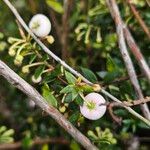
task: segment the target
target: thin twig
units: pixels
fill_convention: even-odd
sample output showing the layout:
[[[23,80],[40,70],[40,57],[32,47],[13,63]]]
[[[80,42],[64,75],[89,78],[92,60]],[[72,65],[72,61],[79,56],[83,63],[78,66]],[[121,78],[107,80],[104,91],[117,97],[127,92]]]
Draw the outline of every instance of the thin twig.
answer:
[[[130,80],[130,77],[129,76],[125,76],[123,77],[117,78],[112,81],[108,83],[102,82],[100,82],[101,86],[103,86],[105,88],[109,86],[111,84],[122,84],[122,82],[129,80]],[[143,78],[144,77],[143,74],[140,74],[136,76],[139,78]]]
[[[113,120],[119,124],[120,125],[121,125],[122,119],[123,118],[119,117],[113,113],[113,108],[116,107],[122,107],[127,106],[128,107],[135,106],[149,102],[150,102],[150,97],[145,97],[147,98],[132,101],[124,101],[121,103],[116,102],[106,103],[106,104],[108,107],[109,112]]]
[[[1,75],[5,78],[6,78],[8,82],[15,86],[15,87],[19,89],[24,93],[31,99],[35,102],[36,105],[40,107],[43,111],[47,112],[58,124],[62,127],[77,141],[85,148],[89,150],[97,150],[97,148],[91,143],[89,139],[85,136],[77,129],[67,120],[65,118],[56,108],[48,104],[46,101],[33,87],[20,77],[4,63],[1,60],[0,62],[0,75]]]
[[[127,0],[127,2],[129,5],[131,9],[131,10],[139,23],[144,31],[150,40],[150,30],[149,29],[141,17],[139,13],[134,5],[135,4],[132,4],[130,0]]]
[[[135,57],[140,67],[144,74],[147,78],[150,84],[150,69],[143,56],[142,53],[141,53],[139,48],[132,36],[129,30],[125,24],[124,25],[124,29],[123,27],[124,31],[124,35],[126,39],[128,45],[132,53]]]
[[[56,33],[60,43],[61,43],[61,37],[62,33],[61,26],[58,22],[54,11],[51,9],[50,8],[49,13],[50,17],[52,21],[52,23],[54,27],[54,28],[56,31]]]
[[[128,28],[125,24],[121,18],[120,16],[120,20],[122,21],[123,25],[124,35],[126,39],[128,45],[132,53],[135,57],[140,67],[144,74],[147,78],[150,84],[150,69],[143,56],[140,50],[140,49],[136,43],[130,32]]]
[[[122,55],[122,57],[124,61],[126,67],[132,84],[135,90],[136,94],[139,99],[143,99],[144,97],[138,81],[137,78],[135,70],[131,59],[126,46],[124,35],[123,28],[123,24],[118,7],[115,0],[108,0],[106,1],[108,6],[110,10],[110,12],[115,22],[116,26],[117,33],[118,37],[118,43],[120,48],[119,49]],[[145,117],[150,120],[150,114],[147,104],[143,104],[142,106],[141,104],[141,109]]]
[[[146,0],[147,3],[150,8],[150,0]]]
[[[37,138],[32,141],[32,147],[35,145],[41,145],[49,143],[54,144],[67,145],[70,143],[68,141],[63,138],[59,137],[61,138],[44,138],[46,139]],[[22,141],[18,141],[20,142],[10,143],[0,144],[0,150],[11,150],[12,148],[12,150],[21,148],[22,146]]]
[[[63,60],[67,60],[68,59],[70,54],[68,50],[68,44],[69,46],[68,42],[69,30],[70,30],[69,21],[70,14],[72,6],[72,4],[73,0],[64,0],[64,12],[62,18],[62,30],[63,28],[62,33],[61,39],[62,47],[62,58]]]
[[[120,106],[120,104],[116,102],[112,102],[114,103],[110,103],[108,106],[109,113],[113,120],[119,124],[120,126],[122,122],[122,118],[120,117],[119,117],[113,113],[113,108],[116,107]],[[119,105],[118,106],[118,104],[119,104]],[[122,104],[121,105],[122,107]]]
[[[127,110],[134,116],[138,118],[144,122],[149,126],[150,124],[149,125],[150,121],[143,117],[132,109],[133,108],[128,107],[124,105],[122,106]],[[106,91],[102,89],[103,90],[101,90],[103,94],[107,95],[109,97],[114,101],[121,104],[123,103],[118,99]]]
[[[3,0],[10,9],[15,16],[18,20],[20,23],[24,28],[34,39],[45,52],[49,55],[55,60],[58,62],[73,74],[78,77],[79,77],[86,83],[90,85],[94,85],[93,83],[88,80],[79,73],[72,68],[63,61],[57,56],[53,53],[35,36],[26,24],[17,11],[11,3],[7,0]],[[139,114],[129,107],[125,107],[125,109],[127,109],[130,113],[144,122],[150,127],[150,121],[143,117]],[[108,92],[103,89],[102,88],[100,92],[107,96],[114,101],[121,103],[121,101],[112,95]]]
[[[150,96],[147,97],[142,99],[134,100],[122,101],[122,103],[114,102],[107,102],[99,105],[102,106],[100,105],[105,105],[116,104],[123,107],[126,106],[126,107],[130,107],[142,104],[149,102],[150,102]]]
[[[142,99],[131,101],[123,101],[123,104],[126,106],[130,107],[142,104],[149,102],[150,102],[150,97],[147,97]]]

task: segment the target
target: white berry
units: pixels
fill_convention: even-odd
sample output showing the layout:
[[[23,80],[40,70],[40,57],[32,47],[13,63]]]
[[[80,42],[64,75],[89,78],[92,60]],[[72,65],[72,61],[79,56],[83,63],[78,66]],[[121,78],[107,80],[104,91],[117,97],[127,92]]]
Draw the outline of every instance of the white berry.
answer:
[[[39,37],[44,37],[48,35],[50,33],[51,29],[51,23],[49,19],[45,15],[41,14],[37,14],[33,16],[29,23],[29,27],[33,32],[35,34]]]
[[[31,78],[33,83],[37,83],[41,82],[42,78],[40,75],[37,79],[36,79],[34,75],[33,74],[32,78]]]
[[[105,114],[106,110],[106,105],[100,105],[103,104],[106,102],[105,100],[100,94],[96,93],[92,93],[88,94],[86,97],[85,95],[85,100],[82,107],[81,105],[80,107],[80,111],[83,116],[88,119],[92,120],[96,120],[100,118]]]

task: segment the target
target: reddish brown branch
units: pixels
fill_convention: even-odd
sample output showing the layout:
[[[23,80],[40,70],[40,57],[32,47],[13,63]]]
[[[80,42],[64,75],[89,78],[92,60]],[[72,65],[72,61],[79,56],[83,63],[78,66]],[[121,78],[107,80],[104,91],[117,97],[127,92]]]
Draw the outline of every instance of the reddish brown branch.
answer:
[[[69,144],[69,142],[63,138],[50,138],[42,139],[38,138],[32,141],[32,147],[35,145],[42,145],[48,143],[54,144],[67,145]],[[18,149],[22,147],[22,142],[21,141],[19,142],[12,143],[0,144],[0,150],[7,150],[11,149],[15,150],[13,149]]]
[[[125,81],[130,80],[130,77],[129,76],[125,76],[123,77],[117,78],[112,81],[108,83],[100,82],[100,85],[105,88],[106,88],[111,84],[120,84]],[[144,74],[141,74],[137,75],[138,79],[145,77],[142,75]]]
[[[110,10],[110,12],[114,20],[116,27],[118,38],[119,49],[122,55],[122,57],[124,61],[126,67],[130,78],[130,80],[135,90],[136,94],[139,99],[143,99],[144,98],[139,83],[137,79],[136,73],[131,59],[126,46],[124,34],[123,30],[124,28],[124,24],[120,15],[119,9],[117,4],[115,0],[107,0],[107,4]],[[150,120],[150,113],[147,105],[145,104],[143,105],[141,105],[141,109],[145,117]]]
[[[51,9],[50,8],[49,13],[50,17],[55,30],[60,43],[61,43],[61,34],[62,36],[61,26],[58,22],[54,11]]]
[[[131,101],[123,101],[123,105],[128,106],[126,107],[130,107],[142,104],[149,102],[150,102],[150,97],[147,97],[142,99]]]
[[[73,2],[73,0],[64,0],[64,13],[62,19],[62,34],[61,38],[63,39],[61,39],[62,45],[62,59],[64,60],[68,59],[70,54],[68,50],[68,43],[69,39],[68,39],[70,27],[69,26],[69,19],[70,15]]]
[[[123,118],[119,117],[113,113],[113,108],[116,107],[121,106],[117,104],[120,104],[116,102],[112,103],[111,102],[108,106],[108,110],[110,115],[115,122],[116,122],[120,125],[121,125],[122,119]]]
[[[147,3],[150,8],[150,0],[146,0]]]
[[[131,51],[135,57],[138,62],[139,65],[144,74],[147,78],[150,84],[150,69],[145,60],[141,52],[140,51],[139,47],[138,46],[134,40],[130,32],[126,26],[125,24],[124,27],[124,34],[129,47]]]
[[[135,6],[132,4],[130,0],[127,0],[127,4],[128,3],[130,7],[132,12],[141,26],[144,31],[150,40],[150,30],[149,29],[141,17]]]
[[[135,57],[140,67],[144,74],[147,78],[150,84],[150,69],[143,56],[139,48],[133,38],[129,30],[125,24],[120,16],[120,13],[119,15],[115,12],[113,12],[117,10],[116,9],[112,9],[111,12],[111,13],[117,24],[121,23],[121,26],[123,26],[124,34],[125,38],[130,49],[132,53]],[[112,2],[107,2],[110,3],[110,7],[113,4],[115,4],[115,8],[117,7],[118,10],[118,7],[115,1],[112,0]]]
[[[150,102],[150,97],[147,97],[142,99],[131,101],[123,101],[122,103],[114,102],[108,103],[106,104],[108,107],[109,112],[113,120],[119,124],[120,126],[121,124],[122,119],[123,118],[119,117],[113,113],[113,108],[116,107],[130,107],[140,105],[145,103]]]

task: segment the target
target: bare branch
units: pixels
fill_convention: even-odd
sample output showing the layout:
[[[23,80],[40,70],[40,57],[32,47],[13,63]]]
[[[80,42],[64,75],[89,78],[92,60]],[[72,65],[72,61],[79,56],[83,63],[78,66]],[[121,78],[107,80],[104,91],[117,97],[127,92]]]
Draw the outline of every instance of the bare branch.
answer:
[[[67,60],[68,57],[69,59],[70,52],[69,54],[68,47],[68,37],[70,28],[69,23],[70,12],[71,12],[73,0],[64,0],[64,11],[62,19],[62,30],[63,28],[62,33],[61,39],[62,47],[62,58],[63,60]]]
[[[122,84],[122,82],[129,80],[130,80],[130,77],[129,76],[125,76],[123,77],[117,78],[110,82],[111,83],[107,82],[109,83],[101,82],[100,83],[102,87],[103,85],[103,88],[107,88],[110,84]],[[139,79],[144,77],[144,75],[142,74],[138,74],[140,75],[137,75],[138,80]]]
[[[135,57],[140,67],[144,74],[147,78],[150,84],[150,69],[143,56],[142,53],[141,53],[139,48],[133,38],[129,30],[125,24],[124,25],[124,29],[123,27],[124,31],[124,35],[128,44],[129,47],[132,53]]]
[[[109,113],[113,120],[119,124],[120,126],[122,122],[122,118],[117,116],[118,116],[113,113],[113,109],[115,106],[120,106],[120,105],[118,105],[119,103],[116,102],[111,103],[108,106]],[[122,107],[122,104],[121,104]],[[116,105],[117,104],[117,105]]]
[[[123,101],[123,105],[130,107],[142,104],[149,102],[150,102],[150,97],[147,97],[142,99],[131,101]]]
[[[150,69],[143,56],[142,53],[141,53],[139,48],[133,38],[129,30],[125,24],[122,20],[120,16],[117,17],[119,17],[119,21],[121,21],[123,25],[124,35],[128,44],[128,46],[129,46],[132,53],[135,57],[140,67],[144,74],[147,78],[150,84]]]
[[[4,63],[1,60],[0,63],[0,75],[1,75],[5,78],[6,78],[8,82],[15,86],[15,87],[19,89],[35,102],[36,105],[40,107],[43,111],[47,112],[58,124],[62,127],[77,141],[85,148],[89,150],[97,150],[97,148],[92,144],[91,144],[90,140],[86,137],[78,130],[67,120],[66,120],[64,116],[60,114],[58,110],[52,106],[48,105],[48,104],[40,94],[29,84],[20,77]]]
[[[45,52],[49,55],[55,60],[63,66],[73,74],[78,77],[81,77],[84,82],[88,84],[93,86],[94,84],[81,75],[81,74],[72,68],[68,65],[62,60],[48,49],[32,32],[21,17],[17,11],[14,7],[9,1],[10,0],[3,0],[10,9],[15,16],[18,20],[20,23],[24,28],[34,39]],[[143,117],[139,114],[129,107],[125,107],[125,109],[127,109],[130,113],[144,122],[150,127],[150,121]],[[111,99],[116,102],[122,103],[121,101],[103,89],[102,88],[100,92],[107,96]]]
[[[40,145],[48,143],[54,144],[58,144],[65,145],[69,144],[69,142],[63,138],[49,138],[43,139],[37,138],[33,140],[32,143],[32,147],[35,145]],[[3,149],[8,150],[12,150],[17,149],[22,147],[22,142],[16,142],[14,143],[10,143],[0,144],[0,150],[5,150]]]
[[[132,4],[130,0],[127,0],[127,2],[129,5],[131,9],[131,10],[139,23],[144,31],[150,40],[150,33],[149,29],[141,17],[135,6]]]
[[[116,26],[117,33],[118,37],[118,41],[120,49],[121,54],[128,72],[131,82],[135,90],[136,94],[139,99],[143,99],[144,98],[139,83],[137,79],[136,73],[131,59],[128,52],[125,41],[123,29],[123,24],[118,7],[115,0],[107,0],[107,4],[110,10],[110,12],[115,22]],[[150,114],[147,104],[143,104],[142,106],[141,104],[141,109],[145,117],[150,120]]]
[[[149,102],[150,102],[150,97],[145,97],[147,98],[132,101],[124,101],[121,103],[116,102],[106,103],[106,104],[108,107],[109,112],[113,120],[119,124],[120,126],[122,122],[122,118],[120,117],[119,117],[113,113],[113,108],[116,107],[122,107],[126,106],[129,107],[138,105],[143,104]]]
[[[132,109],[131,108],[124,105],[123,104],[121,101],[106,91],[102,89],[102,91],[101,92],[109,97],[114,101],[118,103],[127,110],[134,116],[138,118],[144,122],[149,126],[150,124],[149,125],[150,121],[143,117]]]
[[[146,0],[147,3],[150,8],[150,0]]]
[[[60,43],[61,43],[61,37],[62,33],[60,25],[57,20],[55,13],[51,8],[49,11],[49,14],[52,21],[54,27],[56,31],[56,33]]]

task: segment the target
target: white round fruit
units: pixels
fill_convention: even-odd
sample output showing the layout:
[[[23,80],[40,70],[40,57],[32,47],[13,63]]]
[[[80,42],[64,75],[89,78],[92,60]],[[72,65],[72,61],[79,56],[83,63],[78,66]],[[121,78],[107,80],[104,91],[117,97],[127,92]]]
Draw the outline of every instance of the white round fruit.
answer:
[[[34,75],[33,74],[32,78],[31,78],[33,83],[37,83],[41,82],[42,78],[40,75],[37,79],[36,79]]]
[[[29,23],[29,27],[33,32],[35,34],[39,37],[44,37],[48,35],[50,33],[51,29],[51,23],[49,19],[45,15],[41,14],[37,14],[33,16]]]
[[[105,100],[100,94],[96,93],[92,92],[94,93],[91,93],[84,97],[86,98],[84,98],[85,100],[82,107],[81,105],[80,107],[80,111],[83,116],[88,119],[92,120],[96,120],[100,118],[105,114],[106,110],[106,105],[100,105],[103,104],[106,102]]]

